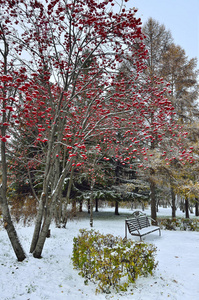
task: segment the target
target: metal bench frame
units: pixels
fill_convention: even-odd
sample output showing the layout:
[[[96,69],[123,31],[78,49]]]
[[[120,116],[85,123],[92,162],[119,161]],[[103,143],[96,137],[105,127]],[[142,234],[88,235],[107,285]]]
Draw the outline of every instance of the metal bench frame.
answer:
[[[125,238],[127,238],[127,227],[128,229],[130,234],[134,236],[139,236],[141,241],[143,236],[144,236],[155,231],[159,231],[159,236],[161,236],[161,231],[159,226],[154,226],[150,223],[155,222],[152,218],[149,217],[145,214],[140,211],[137,211],[132,214],[132,217],[125,220]]]

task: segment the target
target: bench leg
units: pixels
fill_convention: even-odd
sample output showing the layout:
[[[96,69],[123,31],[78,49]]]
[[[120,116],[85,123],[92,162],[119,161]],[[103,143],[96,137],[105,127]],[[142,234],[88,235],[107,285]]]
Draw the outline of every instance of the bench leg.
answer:
[[[127,239],[127,225],[125,221],[125,239]]]

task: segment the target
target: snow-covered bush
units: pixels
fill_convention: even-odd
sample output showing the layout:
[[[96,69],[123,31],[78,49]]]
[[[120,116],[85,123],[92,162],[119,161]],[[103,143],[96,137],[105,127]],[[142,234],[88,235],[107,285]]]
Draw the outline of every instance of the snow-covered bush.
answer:
[[[163,218],[159,219],[159,224],[162,229],[169,230],[180,230],[195,231],[199,231],[199,219],[195,219],[177,218],[172,218],[174,219],[168,218]]]
[[[126,291],[130,283],[134,283],[138,276],[146,276],[152,273],[156,266],[155,257],[156,249],[153,245],[144,243],[142,242],[136,243],[131,240],[124,239],[108,234],[106,236],[94,231],[80,230],[80,234],[73,239],[73,254],[72,258],[74,267],[80,271],[79,274],[85,278],[85,283],[88,283],[88,279],[98,283],[97,293],[101,291],[109,294],[112,290],[119,291]]]

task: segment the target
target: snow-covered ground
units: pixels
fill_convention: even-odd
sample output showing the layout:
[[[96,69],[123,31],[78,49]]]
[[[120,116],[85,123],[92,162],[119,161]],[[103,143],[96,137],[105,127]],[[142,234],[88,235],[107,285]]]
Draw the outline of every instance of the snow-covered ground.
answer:
[[[80,228],[85,228],[90,229],[88,214],[84,214],[67,223],[67,229],[59,229],[52,225],[51,228],[51,238],[47,239],[44,249],[42,259],[35,259],[28,253],[33,232],[33,226],[25,227],[21,225],[17,225],[17,229],[22,243],[27,253],[27,259],[21,263],[17,262],[8,240],[7,235],[4,229],[0,227],[0,300],[14,299],[21,300],[39,300],[43,299],[58,300],[80,300],[78,299],[93,300],[118,300],[122,299],[127,300],[157,300],[161,299],[182,300],[199,300],[199,232],[177,231],[169,231],[163,230],[160,238],[157,232],[151,233],[144,238],[145,242],[154,243],[157,247],[157,254],[156,259],[159,263],[154,275],[146,278],[139,278],[136,283],[129,288],[128,292],[116,294],[95,294],[96,285],[92,283],[84,286],[84,279],[78,275],[78,271],[73,269],[71,259],[73,243],[73,237],[77,236]],[[94,214],[94,229],[104,233],[109,233],[124,237],[124,221],[127,213],[133,213],[130,210],[120,209],[120,216],[114,216],[113,209],[108,210],[104,208],[101,212]],[[171,210],[160,208],[158,216],[171,214]],[[128,235],[128,237],[134,240],[139,240],[138,238]],[[185,216],[178,211],[177,215]],[[151,214],[147,210],[146,213]]]

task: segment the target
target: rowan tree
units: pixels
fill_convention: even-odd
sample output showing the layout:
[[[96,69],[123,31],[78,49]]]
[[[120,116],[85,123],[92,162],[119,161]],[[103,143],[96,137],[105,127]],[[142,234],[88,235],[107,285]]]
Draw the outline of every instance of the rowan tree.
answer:
[[[6,145],[8,140],[10,137],[10,128],[11,122],[15,122],[15,111],[17,108],[17,102],[15,98],[16,97],[17,89],[20,84],[20,82],[26,78],[23,73],[23,68],[14,69],[12,59],[10,62],[9,52],[9,48],[8,33],[9,32],[8,27],[4,24],[0,23],[0,46],[1,44],[0,53],[1,57],[0,66],[0,103],[1,107],[0,114],[0,142],[1,148],[0,153],[2,169],[2,183],[0,187],[0,202],[3,216],[4,226],[7,232],[13,248],[18,260],[20,261],[24,260],[26,256],[24,251],[21,245],[14,226],[12,221],[8,205],[7,196],[7,160],[6,155],[7,149]]]
[[[23,157],[15,157],[22,162],[24,156],[25,168],[33,175],[31,167],[37,165],[35,174],[40,171],[39,181],[42,186],[42,192],[37,193],[33,186],[39,205],[30,251],[38,259],[41,255],[54,211],[62,190],[65,178],[69,177],[72,183],[72,176],[74,169],[80,167],[87,159],[87,153],[91,147],[103,143],[113,148],[118,139],[118,134],[122,133],[123,143],[113,151],[118,152],[117,156],[120,161],[129,159],[129,155],[134,156],[134,146],[141,151],[137,145],[145,139],[150,138],[150,130],[157,131],[161,128],[167,126],[171,116],[172,105],[165,97],[166,90],[154,86],[151,91],[150,82],[146,80],[144,89],[137,86],[139,75],[146,67],[145,62],[147,51],[143,43],[144,37],[141,30],[141,20],[135,17],[135,9],[127,10],[122,5],[118,11],[111,8],[117,4],[112,0],[99,2],[92,0],[81,1],[47,0],[45,4],[40,0],[22,1],[1,1],[1,40],[6,36],[6,46],[9,51],[9,58],[2,64],[1,77],[7,82],[13,82],[13,78],[5,76],[4,68],[15,74],[16,80],[14,84],[12,98],[5,94],[1,94],[1,99],[3,123],[1,134],[1,144],[10,153],[14,144],[12,138],[6,137],[5,129],[9,128],[11,135],[27,136],[31,143],[27,145],[27,149],[33,151],[35,155],[27,155],[28,151],[23,151]],[[119,65],[125,61],[130,61],[134,66],[127,81],[119,76]],[[153,114],[153,128],[145,121]],[[7,85],[1,88],[1,93],[9,90]],[[154,96],[152,101],[149,95],[148,88]],[[69,195],[71,184],[69,184],[67,195]],[[15,106],[8,106],[7,100]],[[6,181],[3,188],[6,193]],[[10,120],[3,117],[9,115]],[[3,175],[7,178],[5,169]]]

